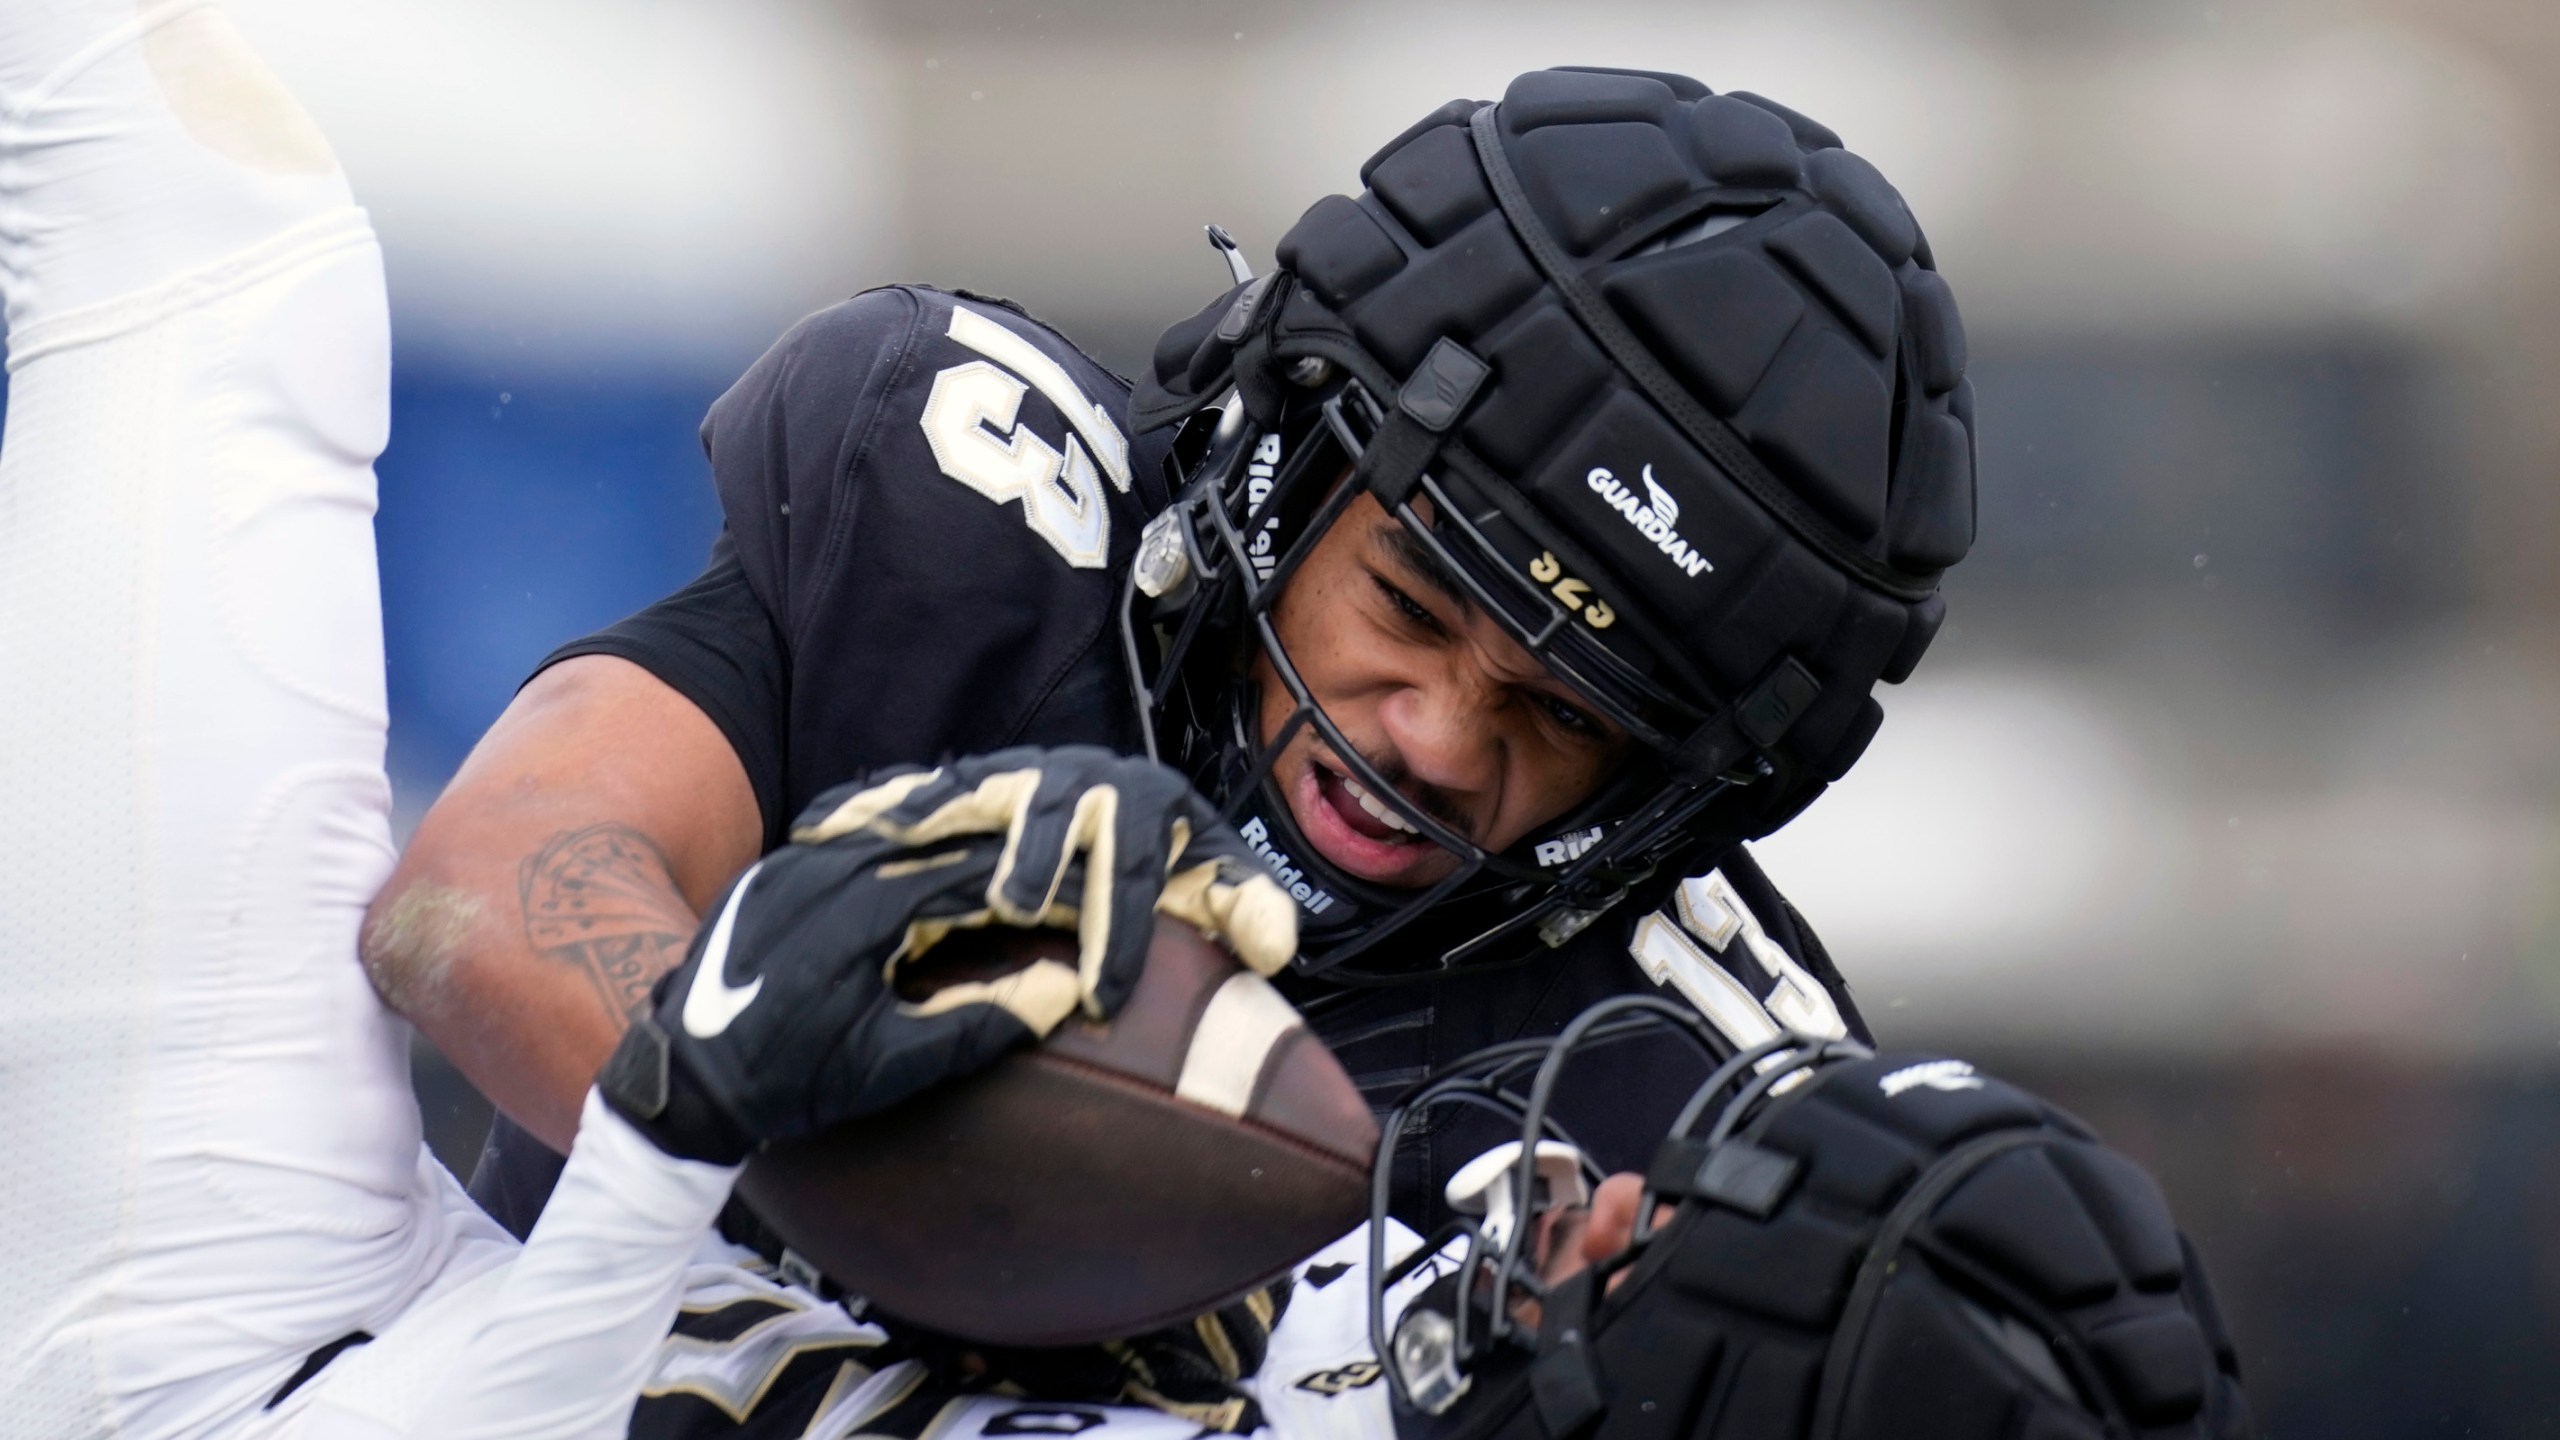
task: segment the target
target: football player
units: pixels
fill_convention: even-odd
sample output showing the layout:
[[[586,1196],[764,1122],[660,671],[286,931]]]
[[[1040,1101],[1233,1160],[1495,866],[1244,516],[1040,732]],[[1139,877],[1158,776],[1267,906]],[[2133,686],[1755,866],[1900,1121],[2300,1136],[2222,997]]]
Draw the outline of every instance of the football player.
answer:
[[[0,271],[12,372],[0,504],[0,1046],[9,1104],[0,1137],[0,1434],[53,1437],[620,1435],[685,1294],[710,1305],[770,1284],[726,1264],[690,1265],[737,1172],[733,1146],[828,1124],[975,1067],[1081,1007],[1106,1015],[1127,991],[1157,908],[1212,932],[1266,971],[1294,951],[1293,908],[1238,838],[1172,773],[1142,760],[1061,750],[1086,782],[1067,791],[1011,764],[900,776],[738,885],[719,947],[794,958],[742,990],[685,992],[666,1014],[683,1043],[653,1051],[635,1041],[617,1089],[635,1123],[591,1096],[559,1192],[525,1246],[494,1227],[422,1145],[401,1027],[374,996],[354,952],[362,908],[391,866],[370,463],[386,439],[389,352],[379,250],[325,140],[206,0],[59,0],[0,9]],[[916,924],[998,919],[1079,929],[1081,960],[904,1007],[889,999],[885,961]],[[974,875],[977,911],[944,904],[946,879]],[[716,1082],[721,1126],[694,1104]]]
[[[11,1134],[13,1328],[4,1350],[11,1428],[32,1433],[565,1434],[617,1428],[633,1387],[770,1420],[744,1386],[764,1361],[828,1360],[816,1434],[1167,1428],[1174,1417],[936,1393],[919,1361],[870,1366],[885,1336],[744,1269],[684,1264],[748,1148],[894,1102],[1044,1029],[1080,1003],[1107,1010],[1132,979],[1131,940],[1158,909],[1209,929],[1266,971],[1295,953],[1293,912],[1250,848],[1178,778],[1146,762],[1071,748],[1006,753],[898,774],[834,797],[728,892],[718,919],[617,1051],[540,1236],[518,1255],[420,1152],[395,1035],[345,963],[358,903],[387,858],[368,518],[384,388],[378,257],[323,142],[207,6],[61,6],[0,31],[9,211],[24,228],[6,278],[16,382],[5,461],[8,814],[8,956],[19,999],[0,1038],[24,1108]],[[1825,1213],[1907,1192],[1873,1240],[1947,1214],[1982,1163],[2072,1128],[2011,1094],[1902,1122],[1799,1127],[1751,1114],[1790,1072],[1841,1058],[1767,1043],[1689,1097],[1685,1127],[1737,1090],[1685,1169],[1656,1167],[1659,1190],[1770,1220],[1802,1171]],[[2134,1294],[2186,1293],[2120,1164],[2057,1150],[2067,1192],[2010,1186],[1951,1243],[1990,1251],[1986,1285],[2010,1270],[2079,1309],[2114,1295],[2044,1223],[2116,1195],[2095,1229],[2131,1283],[2089,1346],[2035,1358],[2009,1331],[1986,1331],[2025,1378],[2061,1398],[2084,1371],[2161,1415],[2217,1388],[2188,1374]],[[934,930],[990,920],[1068,925],[1085,940],[1078,962],[918,1008],[885,1002],[884,961]],[[1272,1338],[1263,1374],[1327,1401],[1374,1388],[1378,1376],[1309,1303]],[[1958,1063],[1858,1069],[1819,1094],[1983,1089]],[[1582,1372],[1595,1415],[1653,1414],[1644,1396],[1606,1394],[1608,1345]],[[1645,1208],[1620,1181],[1587,1233],[1633,1232]],[[1702,1395],[1719,1373],[1763,1374],[1692,1346],[1679,1373]],[[1921,1176],[1872,1184],[1881,1124]],[[1479,1164],[1452,1200],[1537,1191]],[[1786,1288],[1754,1263],[1730,1280],[1746,1307]],[[1566,1303],[1563,1267],[1532,1264],[1540,1305]],[[1487,1221],[1472,1232],[1505,1265],[1524,1242]],[[1301,1277],[1318,1294],[1355,1263],[1320,1255]],[[1548,1255],[1617,1257],[1615,1243],[1560,1246],[1542,1218]],[[681,1291],[693,1319],[647,1360]],[[1655,1001],[1712,1053],[1725,1035]],[[1695,1236],[1659,1253],[1752,1254]],[[1611,1018],[1605,1007],[1568,1028],[1577,1041]],[[1489,1062],[1517,1075],[1517,1045]]]
[[[797,325],[714,406],[702,434],[727,523],[703,575],[671,597],[547,659],[431,809],[367,920],[363,951],[375,981],[504,1111],[474,1191],[512,1229],[531,1223],[588,1084],[654,981],[694,942],[709,904],[820,791],[883,767],[1034,746],[1043,784],[1073,794],[1098,782],[1081,745],[1175,764],[1296,899],[1304,944],[1289,991],[1379,1104],[1441,1057],[1558,1025],[1601,996],[1676,993],[1732,1039],[1867,1033],[1829,958],[1744,850],[1848,769],[1877,727],[1876,684],[1904,678],[1939,627],[1938,575],[1971,541],[1971,407],[1956,309],[1900,196],[1825,128],[1772,102],[1670,75],[1557,69],[1520,77],[1498,107],[1454,102],[1395,139],[1363,170],[1364,194],[1321,201],[1279,244],[1279,265],[1168,332],[1137,392],[1010,304],[912,285],[869,292]],[[1612,1054],[1611,1105],[1568,1118],[1606,1164],[1634,1165],[1677,1103],[1642,1043]],[[1484,1139],[1457,1122],[1408,1152],[1401,1213],[1427,1224],[1443,1181]]]

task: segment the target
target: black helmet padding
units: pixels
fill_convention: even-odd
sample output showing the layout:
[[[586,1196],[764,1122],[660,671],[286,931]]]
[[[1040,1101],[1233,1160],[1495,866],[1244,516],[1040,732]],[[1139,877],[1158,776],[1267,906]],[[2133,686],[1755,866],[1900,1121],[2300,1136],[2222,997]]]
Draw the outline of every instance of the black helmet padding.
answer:
[[[1319,200],[1283,239],[1250,326],[1228,325],[1234,293],[1166,333],[1134,400],[1141,427],[1173,420],[1235,386],[1265,416],[1287,400],[1280,372],[1301,356],[1325,357],[1386,398],[1446,339],[1484,361],[1490,372],[1432,469],[1522,573],[1582,579],[1624,625],[1595,639],[1675,657],[1669,668],[1711,704],[1734,704],[1792,664],[1819,688],[1771,749],[1779,783],[1756,788],[1747,834],[1774,828],[1856,760],[1882,718],[1872,688],[1907,676],[1944,616],[1937,577],[1970,547],[1974,526],[1972,410],[1961,321],[1912,214],[1881,174],[1814,122],[1752,94],[1713,95],[1685,76],[1551,69],[1520,76],[1487,118],[1477,102],[1451,101],[1400,136],[1362,168],[1363,195]]]

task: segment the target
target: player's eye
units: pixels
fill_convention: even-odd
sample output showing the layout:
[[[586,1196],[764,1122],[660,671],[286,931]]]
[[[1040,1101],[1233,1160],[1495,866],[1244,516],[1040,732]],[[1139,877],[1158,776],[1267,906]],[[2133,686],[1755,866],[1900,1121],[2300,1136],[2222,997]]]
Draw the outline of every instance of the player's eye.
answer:
[[[1435,633],[1445,633],[1445,629],[1438,617],[1403,590],[1385,578],[1372,572],[1371,578],[1391,608],[1404,620]]]
[[[1578,738],[1592,740],[1606,740],[1610,734],[1609,728],[1596,717],[1560,697],[1540,691],[1537,699],[1556,724]]]

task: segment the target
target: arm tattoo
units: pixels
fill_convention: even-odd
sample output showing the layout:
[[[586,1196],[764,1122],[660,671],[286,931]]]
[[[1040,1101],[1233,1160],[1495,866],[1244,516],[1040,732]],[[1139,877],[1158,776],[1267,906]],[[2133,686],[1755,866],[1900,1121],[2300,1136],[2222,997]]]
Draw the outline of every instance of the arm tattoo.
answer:
[[[558,833],[522,865],[519,876],[522,911],[529,944],[542,957],[579,968],[590,978],[608,1015],[621,1025],[645,1005],[655,980],[682,960],[697,924],[676,892],[668,859],[658,845],[636,828],[611,822]]]

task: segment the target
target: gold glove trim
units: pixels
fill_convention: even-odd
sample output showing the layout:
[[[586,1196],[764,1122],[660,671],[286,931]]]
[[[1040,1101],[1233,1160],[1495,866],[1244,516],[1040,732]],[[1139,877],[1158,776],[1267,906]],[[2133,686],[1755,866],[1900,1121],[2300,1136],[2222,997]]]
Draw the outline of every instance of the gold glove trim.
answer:
[[[790,839],[798,843],[816,844],[835,839],[866,827],[889,810],[902,803],[918,789],[941,778],[942,772],[938,769],[898,776],[853,794],[816,824],[797,828],[790,832]]]
[[[1284,969],[1297,952],[1297,907],[1266,873],[1240,873],[1242,868],[1208,860],[1170,875],[1155,905],[1158,913],[1189,923],[1213,939],[1219,939],[1251,970],[1267,977]]]
[[[1119,795],[1116,785],[1096,784],[1078,795],[1055,862],[1036,904],[1025,908],[1006,899],[1032,802],[1043,778],[1037,767],[989,774],[972,789],[945,800],[916,820],[895,818],[924,788],[945,778],[941,769],[898,776],[854,794],[818,823],[792,831],[792,840],[813,845],[865,830],[902,845],[921,846],[968,834],[1004,834],[1004,844],[985,891],[987,910],[977,915],[912,924],[897,961],[922,954],[951,930],[995,921],[1018,926],[1072,926],[1078,935],[1078,981],[1086,1010],[1100,1019],[1095,994],[1110,944]],[[1266,873],[1212,861],[1174,869],[1193,839],[1189,820],[1176,816],[1169,829],[1169,877],[1154,908],[1224,942],[1251,971],[1268,976],[1284,969],[1297,951],[1297,907]],[[1072,904],[1060,900],[1068,868],[1081,856],[1086,864],[1082,892]],[[880,872],[885,876],[911,874],[933,862],[893,861]]]
[[[898,879],[929,872],[962,862],[970,858],[969,851],[953,850],[927,856],[886,862],[879,865],[874,873],[881,879]]]
[[[1037,1036],[1045,1036],[1077,1008],[1083,990],[1075,970],[1056,961],[1042,959],[1023,969],[992,981],[963,983],[947,987],[925,1001],[902,1005],[903,1012],[918,1017],[932,1017],[973,1005],[992,1004],[1011,1013]]]

